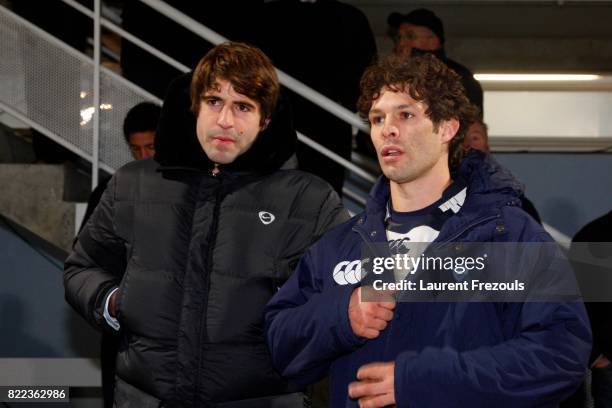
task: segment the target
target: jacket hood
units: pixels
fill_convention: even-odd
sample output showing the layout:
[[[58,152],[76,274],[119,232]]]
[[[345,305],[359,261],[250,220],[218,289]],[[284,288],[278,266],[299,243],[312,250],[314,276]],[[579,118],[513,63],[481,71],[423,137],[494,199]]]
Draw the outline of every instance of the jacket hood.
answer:
[[[466,182],[468,190],[468,196],[464,207],[474,208],[483,206],[492,207],[499,207],[522,196],[524,189],[522,184],[505,168],[498,163],[492,156],[473,149],[464,159],[458,169],[450,174],[453,179],[460,177]],[[390,195],[389,181],[385,176],[381,176],[371,190],[367,205],[367,213],[384,211]]]
[[[156,134],[155,145],[156,150],[155,159],[164,168],[189,168],[208,171],[214,167],[214,163],[208,159],[197,138],[196,129],[196,116],[190,111],[190,85],[192,73],[181,76],[173,81],[169,87],[164,101]],[[234,172],[246,172],[266,174],[277,170],[295,154],[297,136],[293,126],[291,109],[288,100],[281,95],[268,127],[260,132],[251,148],[230,164],[218,166],[223,170],[228,170]]]
[[[493,156],[473,149],[465,158],[462,162],[457,171],[453,172],[453,177],[459,176],[464,178],[468,183],[468,189],[471,194],[477,194],[481,195],[492,194],[502,195],[509,198],[518,198],[524,194],[524,187],[522,183],[517,180],[511,172],[496,161]]]

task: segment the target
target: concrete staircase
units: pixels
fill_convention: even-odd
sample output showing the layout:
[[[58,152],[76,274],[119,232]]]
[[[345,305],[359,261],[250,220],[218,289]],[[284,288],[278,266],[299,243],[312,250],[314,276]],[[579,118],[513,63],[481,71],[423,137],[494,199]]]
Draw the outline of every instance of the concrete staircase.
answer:
[[[64,201],[65,187],[65,180],[70,177],[66,174],[71,171],[68,167],[61,165],[33,164],[0,164],[0,184],[2,188],[2,194],[0,194],[0,213],[49,242],[64,250],[69,251],[75,232],[75,222],[76,208],[75,203]]]
[[[17,223],[52,244],[65,251],[70,251],[75,236],[90,193],[90,176],[72,164],[42,164],[0,163],[0,213],[12,221]]]

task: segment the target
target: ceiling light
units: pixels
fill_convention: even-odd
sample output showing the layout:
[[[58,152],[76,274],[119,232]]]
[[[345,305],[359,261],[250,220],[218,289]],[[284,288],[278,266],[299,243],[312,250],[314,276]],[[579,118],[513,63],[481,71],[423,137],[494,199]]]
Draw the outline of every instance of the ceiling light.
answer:
[[[525,81],[592,81],[602,78],[598,75],[588,74],[475,74],[473,77],[479,81],[514,81],[518,82]]]

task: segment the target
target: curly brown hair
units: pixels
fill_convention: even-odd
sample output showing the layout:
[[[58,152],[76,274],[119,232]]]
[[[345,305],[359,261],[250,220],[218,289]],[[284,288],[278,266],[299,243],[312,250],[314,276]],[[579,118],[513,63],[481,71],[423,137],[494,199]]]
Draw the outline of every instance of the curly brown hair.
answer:
[[[248,97],[259,103],[262,115],[261,124],[273,114],[279,95],[280,87],[277,74],[271,61],[260,49],[243,43],[235,42],[227,42],[219,45],[210,50],[199,62],[193,73],[191,84],[191,109],[197,115],[200,108],[200,104],[205,93],[217,85],[217,80],[222,79],[230,82],[235,91]]]
[[[460,164],[465,154],[462,144],[467,129],[471,123],[478,119],[479,109],[469,102],[459,75],[449,68],[432,54],[426,54],[421,56],[409,58],[393,55],[381,59],[366,70],[361,79],[360,86],[361,92],[357,106],[360,115],[367,120],[372,104],[380,95],[384,87],[396,91],[407,92],[414,100],[423,102],[427,105],[426,114],[433,123],[435,132],[442,121],[456,118],[460,124],[459,130],[449,144],[449,168],[454,169]]]

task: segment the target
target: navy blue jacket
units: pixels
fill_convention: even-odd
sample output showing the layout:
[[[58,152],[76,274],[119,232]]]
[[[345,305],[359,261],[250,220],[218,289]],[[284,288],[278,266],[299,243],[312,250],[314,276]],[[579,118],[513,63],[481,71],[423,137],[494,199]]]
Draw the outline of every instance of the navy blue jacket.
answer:
[[[376,339],[368,340],[356,336],[352,331],[348,317],[349,298],[356,285],[340,285],[331,276],[338,262],[360,260],[363,242],[386,242],[384,220],[389,193],[389,182],[383,176],[373,189],[365,211],[327,233],[304,254],[295,273],[270,301],[265,312],[267,338],[275,367],[290,380],[304,384],[312,383],[330,374],[331,407],[350,407],[358,405],[348,397],[348,384],[356,379],[357,370],[365,363],[395,361],[395,396],[398,407],[554,407],[574,390],[583,379],[591,346],[591,331],[582,302],[478,303],[474,302],[418,303],[398,303],[392,320]],[[487,242],[549,242],[552,238],[519,207],[520,184],[490,157],[474,151],[462,164],[458,171],[468,184],[467,197],[461,210],[446,221],[436,241]]]

